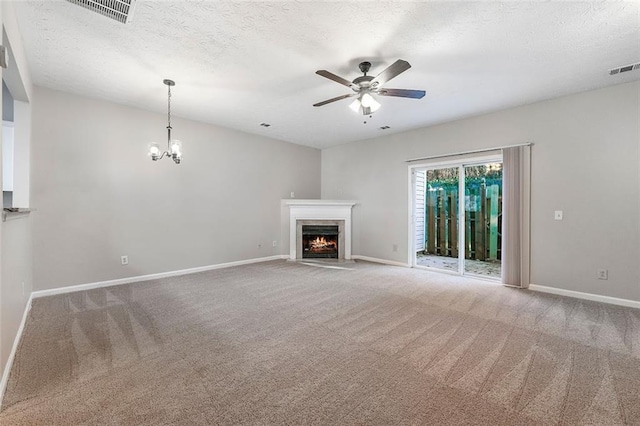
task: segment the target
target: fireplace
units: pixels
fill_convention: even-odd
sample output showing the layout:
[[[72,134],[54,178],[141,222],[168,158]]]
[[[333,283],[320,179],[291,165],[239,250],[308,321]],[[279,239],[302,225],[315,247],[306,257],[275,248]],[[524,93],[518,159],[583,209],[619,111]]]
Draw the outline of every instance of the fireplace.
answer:
[[[339,241],[339,226],[325,225],[302,225],[302,258],[321,258],[338,259],[339,249],[338,251]]]
[[[318,261],[333,261],[342,262],[351,260],[351,209],[356,203],[352,201],[340,200],[283,200],[284,204],[289,207],[289,242],[289,259],[293,261],[314,258]]]
[[[341,220],[296,220],[296,259],[308,259],[345,260],[345,221]]]

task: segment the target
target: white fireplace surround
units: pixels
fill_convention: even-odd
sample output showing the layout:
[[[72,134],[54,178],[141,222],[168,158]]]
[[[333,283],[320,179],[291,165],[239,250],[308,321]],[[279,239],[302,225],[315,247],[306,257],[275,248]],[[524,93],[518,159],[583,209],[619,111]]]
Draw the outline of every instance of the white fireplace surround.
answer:
[[[310,221],[317,221],[319,225],[324,221],[344,222],[344,241],[342,253],[340,253],[340,259],[351,260],[351,211],[356,202],[343,200],[286,200],[285,203],[289,208],[290,216],[290,226],[289,245],[290,249],[289,260],[302,259],[301,246],[301,236],[297,235],[300,228],[297,222],[304,221],[306,225]],[[342,237],[340,241],[342,245]]]

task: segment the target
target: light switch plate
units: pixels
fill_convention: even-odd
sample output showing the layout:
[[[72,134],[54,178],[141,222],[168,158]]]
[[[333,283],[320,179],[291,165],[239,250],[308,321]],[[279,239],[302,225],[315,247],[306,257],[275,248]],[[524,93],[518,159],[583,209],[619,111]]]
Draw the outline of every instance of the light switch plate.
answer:
[[[563,220],[563,211],[555,211],[554,215],[554,219],[557,220]]]

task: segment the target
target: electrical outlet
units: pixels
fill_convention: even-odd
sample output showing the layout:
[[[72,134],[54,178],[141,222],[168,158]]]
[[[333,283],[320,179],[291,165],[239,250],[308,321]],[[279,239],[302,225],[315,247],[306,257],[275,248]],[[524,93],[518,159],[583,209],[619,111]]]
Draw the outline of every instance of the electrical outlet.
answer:
[[[277,247],[277,242],[275,239],[272,243],[272,247]]]
[[[127,265],[129,264],[129,260],[127,255],[123,255],[122,257],[121,255],[121,264],[123,265]]]
[[[393,252],[397,252],[398,250],[398,246],[397,244],[393,244],[392,247]]]
[[[554,219],[557,220],[563,220],[563,211],[555,211],[554,215]]]
[[[257,246],[257,248],[261,248],[261,243],[258,243]]]
[[[295,198],[295,192],[292,191],[290,194],[290,198],[293,198],[291,199]]]
[[[600,280],[608,280],[608,270],[606,269],[598,269],[597,272],[597,278]]]
[[[22,293],[23,297],[26,297],[26,287],[24,282],[21,283]]]

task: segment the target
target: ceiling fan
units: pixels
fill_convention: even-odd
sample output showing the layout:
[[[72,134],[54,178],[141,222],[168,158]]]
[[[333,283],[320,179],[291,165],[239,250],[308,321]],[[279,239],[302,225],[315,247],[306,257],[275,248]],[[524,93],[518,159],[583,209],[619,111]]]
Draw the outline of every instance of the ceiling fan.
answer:
[[[325,70],[319,70],[315,73],[352,89],[354,93],[350,93],[320,102],[313,105],[315,107],[319,107],[340,100],[357,96],[357,98],[349,107],[356,112],[362,111],[363,115],[370,115],[381,107],[373,95],[389,96],[419,99],[425,96],[425,91],[421,90],[393,89],[381,87],[387,82],[412,67],[407,61],[402,60],[398,60],[375,77],[367,75],[371,67],[371,63],[366,61],[359,64],[359,69],[364,75],[356,78],[351,82],[330,72]]]

